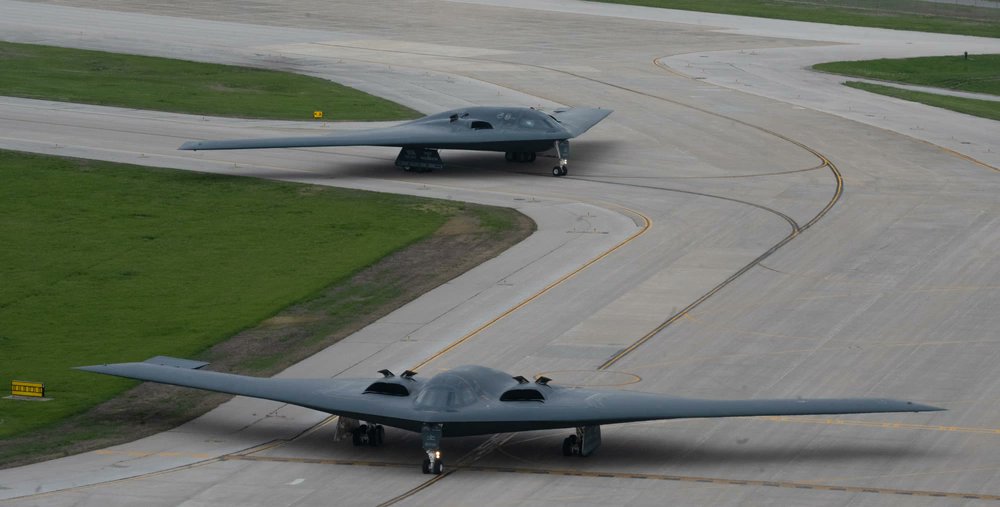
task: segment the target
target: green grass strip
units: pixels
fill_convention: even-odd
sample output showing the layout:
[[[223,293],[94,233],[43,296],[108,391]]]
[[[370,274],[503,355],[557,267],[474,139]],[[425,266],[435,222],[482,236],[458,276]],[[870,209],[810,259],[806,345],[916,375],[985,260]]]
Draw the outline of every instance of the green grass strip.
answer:
[[[0,439],[47,425],[115,396],[134,382],[70,370],[71,366],[145,359],[158,354],[190,357],[296,302],[303,301],[391,253],[435,232],[462,204],[410,197],[115,164],[0,151],[0,350],[0,389],[6,389],[12,379],[45,382],[52,402],[22,402],[0,399]]]
[[[325,120],[396,120],[419,117],[418,113],[401,105],[322,79],[283,72],[179,60],[44,46],[0,42],[0,95],[204,115],[269,119],[311,120],[315,111],[323,111]]]
[[[967,58],[963,55],[913,58],[831,62],[814,65],[813,69],[842,75],[949,89],[969,92],[986,93],[1000,96],[1000,55],[994,54],[971,55]]]
[[[595,0],[603,2],[735,15],[814,22],[832,24],[992,37],[1000,37],[1000,10],[987,8],[934,3],[915,0],[846,1],[842,0],[833,2],[818,0],[814,2],[771,0]]]
[[[932,106],[981,117],[1000,121],[1000,101],[980,100],[907,90],[894,87],[863,82],[849,81],[845,85],[870,92],[921,103]]]

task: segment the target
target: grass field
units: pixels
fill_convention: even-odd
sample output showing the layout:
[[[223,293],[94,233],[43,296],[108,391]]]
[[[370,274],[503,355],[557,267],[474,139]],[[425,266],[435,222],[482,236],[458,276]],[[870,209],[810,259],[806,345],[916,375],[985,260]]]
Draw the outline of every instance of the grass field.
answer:
[[[0,386],[6,387],[11,379],[44,381],[53,402],[20,402],[0,399],[0,439],[51,424],[120,393],[135,382],[69,370],[76,365],[137,360],[160,354],[197,357],[212,345],[258,323],[295,302],[304,301],[393,252],[431,234],[465,205],[417,198],[122,165],[0,151],[0,283]]]
[[[975,116],[996,120],[1000,120],[1000,101],[980,100],[907,90],[895,87],[864,82],[848,81],[845,85],[870,92],[925,104]]]
[[[877,2],[836,0],[832,1],[772,0],[595,0],[605,2],[684,10],[825,23],[833,24],[993,37],[1000,37],[1000,12],[996,9],[932,3],[915,0],[881,0]]]
[[[967,60],[963,55],[898,59],[881,59],[875,60],[831,62],[814,65],[814,69],[835,74],[956,90],[991,94],[1000,96],[1000,55],[969,55]]]
[[[891,86],[891,82],[895,82],[969,92],[989,94],[1000,96],[1000,55],[971,55],[967,58],[955,56],[832,62],[814,65],[813,69],[842,75],[887,81],[883,84],[850,81],[845,84],[854,88],[986,118],[1000,120],[1000,101],[982,100],[907,90]]]
[[[420,117],[417,112],[389,101],[322,79],[282,72],[168,59],[43,46],[0,42],[0,95],[205,115],[271,119],[312,119],[314,110],[324,111],[324,120],[394,120]]]

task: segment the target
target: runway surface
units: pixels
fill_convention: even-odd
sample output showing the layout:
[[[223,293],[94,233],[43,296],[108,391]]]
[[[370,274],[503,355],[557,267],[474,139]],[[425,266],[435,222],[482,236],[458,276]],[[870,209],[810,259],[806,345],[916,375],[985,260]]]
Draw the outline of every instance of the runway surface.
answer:
[[[560,430],[445,440],[446,475],[422,476],[419,436],[387,428],[387,445],[361,449],[334,438],[335,422],[309,410],[241,397],[174,431],[113,448],[0,472],[0,497],[6,505],[542,505],[987,505],[1000,501],[1000,173],[998,123],[859,92],[803,68],[821,60],[1000,51],[1000,41],[656,10],[559,0],[545,3],[488,1],[202,2],[64,1],[35,3],[0,0],[2,39],[272,67],[330,78],[430,112],[471,104],[570,105],[610,107],[616,113],[572,144],[569,178],[547,176],[554,159],[542,157],[533,165],[507,164],[498,154],[443,152],[446,170],[418,176],[393,168],[393,149],[347,148],[188,153],[175,151],[183,140],[328,132],[360,125],[231,120],[0,97],[0,147],[5,148],[455,199],[515,207],[539,222],[537,235],[280,375],[292,377],[370,376],[378,369],[419,368],[421,376],[472,362],[527,376],[541,373],[568,384],[613,386],[685,396],[728,398],[879,396],[945,406],[947,413],[670,421],[605,427],[602,449],[586,460],[562,457]]]

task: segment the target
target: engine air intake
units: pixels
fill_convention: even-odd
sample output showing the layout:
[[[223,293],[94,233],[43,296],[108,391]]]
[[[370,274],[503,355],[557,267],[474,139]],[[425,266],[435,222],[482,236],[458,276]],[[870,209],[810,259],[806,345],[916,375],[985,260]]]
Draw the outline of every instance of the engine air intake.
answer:
[[[512,389],[505,392],[501,395],[500,401],[539,401],[544,402],[545,398],[537,389]]]

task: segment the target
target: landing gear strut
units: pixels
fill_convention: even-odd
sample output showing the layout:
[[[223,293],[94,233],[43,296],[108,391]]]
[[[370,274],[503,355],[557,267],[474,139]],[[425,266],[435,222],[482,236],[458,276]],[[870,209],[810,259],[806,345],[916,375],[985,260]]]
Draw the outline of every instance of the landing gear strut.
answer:
[[[558,140],[554,142],[554,145],[559,163],[560,164],[552,168],[552,175],[557,177],[564,176],[569,172],[567,168],[569,151],[569,144],[568,140]]]
[[[440,443],[442,435],[442,425],[438,424],[424,424],[421,431],[422,443],[427,456],[424,460],[422,466],[422,473],[429,474],[440,475],[443,471],[443,461],[441,460]]]
[[[588,456],[594,452],[601,444],[601,435],[599,426],[585,426],[576,428],[576,433],[567,437],[563,442],[562,451],[564,456]]]

